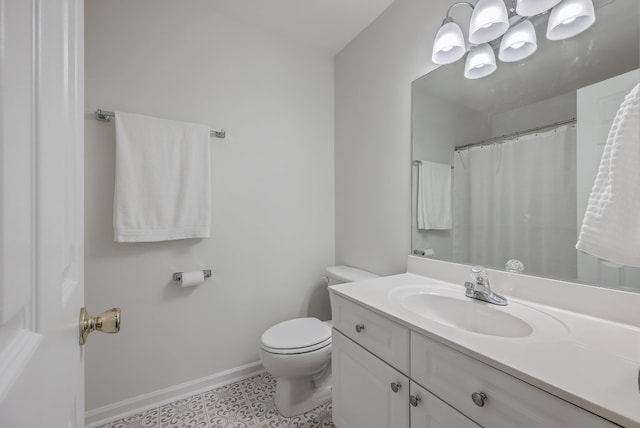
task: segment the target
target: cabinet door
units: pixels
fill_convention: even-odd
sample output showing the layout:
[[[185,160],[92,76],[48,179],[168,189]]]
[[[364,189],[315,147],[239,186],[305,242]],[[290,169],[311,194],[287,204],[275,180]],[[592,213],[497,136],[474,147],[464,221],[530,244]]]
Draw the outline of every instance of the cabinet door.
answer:
[[[411,428],[482,428],[447,404],[428,392],[428,391],[415,383],[411,382],[410,389],[410,394],[414,397],[418,397],[419,402],[413,401],[412,404],[410,418]]]
[[[333,420],[336,428],[409,428],[409,381],[407,377],[391,367],[334,329],[332,342]],[[392,388],[392,383],[398,384],[400,388]]]

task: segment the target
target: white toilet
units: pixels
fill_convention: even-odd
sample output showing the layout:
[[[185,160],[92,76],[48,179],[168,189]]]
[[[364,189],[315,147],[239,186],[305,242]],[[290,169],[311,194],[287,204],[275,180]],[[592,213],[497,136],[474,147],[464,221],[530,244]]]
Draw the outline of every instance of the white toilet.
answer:
[[[260,358],[264,367],[276,380],[275,406],[282,415],[288,417],[306,412],[330,400],[331,396],[331,321],[324,322],[314,318],[297,318],[282,322],[268,329],[261,337]],[[334,266],[326,269],[326,282],[330,285],[376,278],[375,274],[347,266]]]

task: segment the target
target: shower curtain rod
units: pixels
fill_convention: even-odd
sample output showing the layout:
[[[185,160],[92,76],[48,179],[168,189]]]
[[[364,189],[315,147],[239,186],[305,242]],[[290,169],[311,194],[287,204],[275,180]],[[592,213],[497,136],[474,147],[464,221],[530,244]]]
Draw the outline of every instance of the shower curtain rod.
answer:
[[[481,146],[486,145],[493,143],[497,141],[520,136],[536,132],[547,129],[556,128],[563,125],[576,123],[576,118],[572,118],[567,120],[556,122],[549,124],[507,134],[495,137],[488,138],[477,142],[459,146],[454,146],[454,151],[457,151],[477,146]]]
[[[115,112],[103,110],[98,108],[95,113],[95,119],[99,121],[110,122],[111,118],[115,118]],[[210,135],[215,137],[224,139],[226,136],[226,132],[224,129],[218,130],[210,129]]]

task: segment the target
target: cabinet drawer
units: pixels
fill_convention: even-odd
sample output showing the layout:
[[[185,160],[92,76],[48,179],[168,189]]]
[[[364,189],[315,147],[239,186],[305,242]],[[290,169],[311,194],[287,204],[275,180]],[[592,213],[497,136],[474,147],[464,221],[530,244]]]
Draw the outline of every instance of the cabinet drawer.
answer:
[[[398,370],[406,374],[409,374],[409,346],[410,330],[405,327],[379,315],[370,310],[332,293],[331,298],[333,321],[333,327],[365,348]]]
[[[439,343],[412,332],[411,337],[411,377],[431,392],[482,426],[497,428],[611,428],[618,426],[606,420],[515,378]],[[473,393],[482,393],[486,395],[483,406],[476,405],[471,397]]]

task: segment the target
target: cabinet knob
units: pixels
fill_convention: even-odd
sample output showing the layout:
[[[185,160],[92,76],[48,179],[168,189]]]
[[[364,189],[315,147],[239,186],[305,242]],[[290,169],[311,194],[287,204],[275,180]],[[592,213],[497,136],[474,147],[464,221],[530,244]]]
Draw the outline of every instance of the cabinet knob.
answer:
[[[413,407],[417,407],[421,401],[421,397],[416,394],[417,395],[410,395],[409,399],[410,403]]]
[[[473,401],[477,406],[482,407],[484,406],[487,399],[488,399],[487,395],[483,392],[475,392],[473,393],[472,393],[471,397]]]
[[[401,387],[401,383],[399,382],[392,382],[391,384],[391,388],[394,393],[397,393]]]
[[[355,326],[356,332],[360,333],[361,332],[365,329],[365,328],[364,324],[359,324]]]

